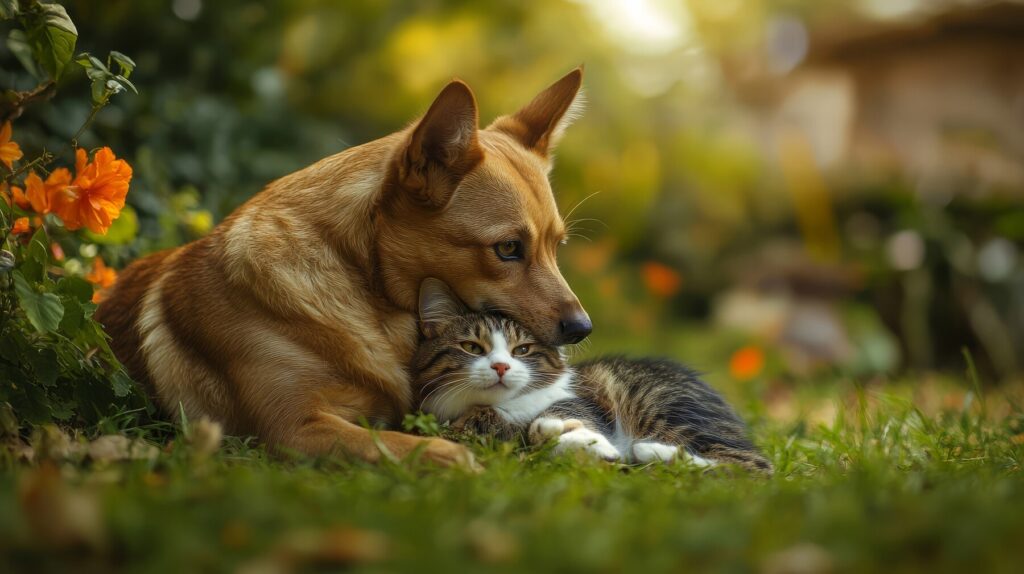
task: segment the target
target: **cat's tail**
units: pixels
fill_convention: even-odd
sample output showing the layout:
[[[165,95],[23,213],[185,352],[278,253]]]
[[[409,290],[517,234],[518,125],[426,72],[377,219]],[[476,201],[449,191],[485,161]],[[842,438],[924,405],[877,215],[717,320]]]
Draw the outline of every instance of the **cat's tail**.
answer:
[[[699,456],[713,462],[721,464],[733,464],[741,467],[749,471],[768,476],[774,475],[774,468],[771,462],[754,447],[737,449],[719,444],[714,444],[700,452],[695,452]]]

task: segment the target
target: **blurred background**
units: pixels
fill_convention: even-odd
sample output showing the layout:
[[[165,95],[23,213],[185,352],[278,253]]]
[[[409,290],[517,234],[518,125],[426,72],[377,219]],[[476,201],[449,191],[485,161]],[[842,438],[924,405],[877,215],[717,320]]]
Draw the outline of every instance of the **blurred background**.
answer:
[[[971,356],[985,382],[1020,381],[1024,354],[1024,3],[932,0],[675,0],[423,1],[75,0],[64,2],[82,34],[78,51],[120,50],[135,59],[138,96],[122,95],[101,113],[82,145],[109,145],[136,168],[126,211],[103,242],[68,257],[85,261],[98,250],[117,267],[149,252],[198,238],[268,182],[325,156],[396,131],[424,111],[443,84],[457,75],[474,87],[484,123],[513,110],[579,63],[585,63],[588,109],[562,141],[552,179],[562,214],[570,213],[575,236],[560,254],[563,271],[595,321],[596,329],[584,353],[614,351],[675,356],[718,379],[763,384],[841,377],[869,381],[934,372],[962,374]],[[19,123],[19,141],[28,151],[67,140],[89,112],[87,98],[59,98],[30,110]],[[67,82],[85,94],[88,79],[77,69]],[[2,51],[3,71],[20,69],[8,51]],[[28,78],[6,77],[7,83],[30,86]]]

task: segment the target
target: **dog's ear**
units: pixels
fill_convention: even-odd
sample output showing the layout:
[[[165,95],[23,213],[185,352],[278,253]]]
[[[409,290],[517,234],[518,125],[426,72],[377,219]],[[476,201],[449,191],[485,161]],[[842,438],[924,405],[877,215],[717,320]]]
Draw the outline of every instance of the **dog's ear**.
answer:
[[[466,84],[455,79],[443,89],[411,133],[399,160],[398,173],[398,184],[419,203],[435,207],[444,207],[461,180],[484,156],[478,142],[478,109],[473,93]]]
[[[527,105],[513,115],[499,118],[491,127],[514,137],[526,147],[545,157],[549,155],[567,127],[582,113],[584,102],[583,93],[581,89],[583,69],[581,65],[539,94]]]
[[[425,278],[421,284],[419,294],[419,310],[420,328],[423,335],[429,338],[435,337],[442,330],[445,325],[454,319],[466,313],[467,309],[450,289],[447,284],[440,280],[433,278]]]

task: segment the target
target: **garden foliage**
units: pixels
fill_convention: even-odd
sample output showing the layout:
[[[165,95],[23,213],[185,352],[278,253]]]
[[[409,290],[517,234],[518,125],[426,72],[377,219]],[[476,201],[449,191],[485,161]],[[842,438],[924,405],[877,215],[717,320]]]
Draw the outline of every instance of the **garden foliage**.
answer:
[[[118,93],[137,90],[128,78],[136,65],[128,56],[112,50],[104,61],[87,53],[75,55],[77,29],[62,6],[41,1],[0,1],[0,17],[10,26],[6,44],[36,84],[28,90],[6,89],[0,102],[0,171],[2,175],[0,210],[0,374],[0,403],[8,402],[19,420],[30,423],[57,421],[69,424],[87,424],[122,411],[145,411],[145,399],[114,356],[101,326],[92,317],[104,290],[116,281],[116,273],[97,256],[95,244],[123,226],[118,224],[132,177],[132,167],[106,146],[94,151],[79,147],[78,139],[100,110]],[[43,105],[58,94],[63,76],[82,68],[91,83],[89,114],[58,150],[24,149],[17,143],[17,120],[28,106]],[[66,253],[92,255],[84,258],[66,257]],[[74,92],[67,97],[84,97]]]

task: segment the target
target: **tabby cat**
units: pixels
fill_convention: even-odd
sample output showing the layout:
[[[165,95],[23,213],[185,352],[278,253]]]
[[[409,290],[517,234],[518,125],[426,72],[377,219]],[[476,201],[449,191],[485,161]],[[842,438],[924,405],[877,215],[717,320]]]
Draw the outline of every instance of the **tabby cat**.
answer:
[[[422,410],[465,430],[507,439],[525,436],[532,445],[555,439],[555,452],[581,451],[600,459],[642,463],[686,458],[695,464],[734,463],[758,472],[772,473],[772,465],[749,440],[746,426],[720,395],[687,368],[673,361],[652,359],[602,358],[569,366],[558,348],[543,344],[521,325],[497,313],[474,313],[463,306],[443,282],[428,278],[422,285],[420,295],[421,342],[411,365]]]

